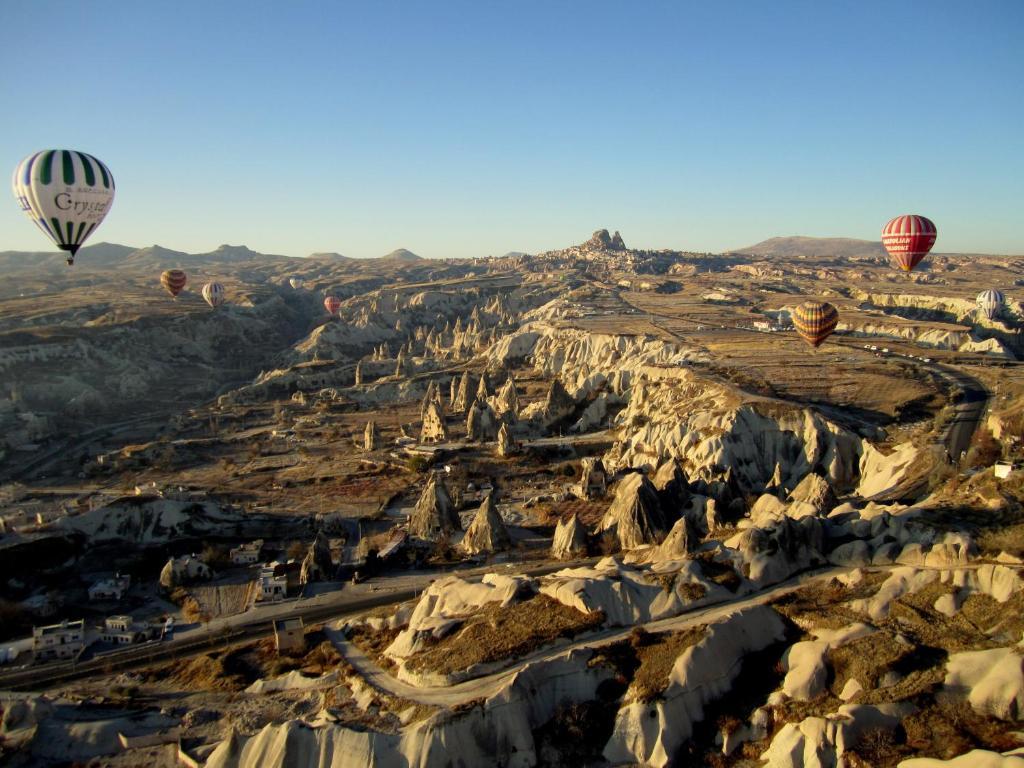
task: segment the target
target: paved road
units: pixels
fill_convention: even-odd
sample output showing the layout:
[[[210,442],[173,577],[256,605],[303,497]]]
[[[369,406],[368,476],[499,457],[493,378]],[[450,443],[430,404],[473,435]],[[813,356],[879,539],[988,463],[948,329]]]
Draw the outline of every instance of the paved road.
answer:
[[[37,690],[72,681],[150,666],[156,663],[198,655],[213,650],[266,637],[272,633],[272,622],[277,619],[301,617],[306,625],[356,615],[379,606],[395,605],[415,597],[433,581],[445,575],[457,575],[468,580],[479,580],[485,573],[500,572],[538,576],[565,568],[596,562],[597,557],[573,561],[525,566],[521,563],[509,564],[508,568],[494,564],[477,568],[421,572],[374,579],[357,586],[347,585],[339,590],[309,598],[259,606],[249,611],[215,620],[189,630],[176,632],[173,640],[135,646],[77,663],[63,662],[18,669],[0,674],[0,690]]]

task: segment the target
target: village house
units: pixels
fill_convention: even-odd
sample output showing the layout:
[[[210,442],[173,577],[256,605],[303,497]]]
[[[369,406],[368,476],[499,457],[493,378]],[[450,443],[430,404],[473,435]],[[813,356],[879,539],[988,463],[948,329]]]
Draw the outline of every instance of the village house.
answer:
[[[229,555],[231,562],[235,565],[251,565],[258,562],[262,551],[263,543],[263,539],[258,539],[251,542],[235,547],[230,550]]]
[[[130,615],[117,615],[106,618],[100,634],[102,641],[115,645],[127,645],[152,639],[157,631],[150,625],[134,622]]]
[[[287,577],[284,575],[276,575],[273,566],[265,566],[260,570],[259,585],[259,591],[256,598],[257,602],[274,602],[285,599],[287,593]]]
[[[131,584],[131,580],[130,575],[117,573],[111,578],[98,580],[91,585],[88,590],[89,601],[121,601],[127,592]]]
[[[273,621],[275,644],[276,649],[279,655],[301,654],[305,652],[306,646],[303,621],[301,617]]]
[[[84,620],[80,619],[76,621],[63,621],[58,624],[33,628],[33,652],[35,660],[40,661],[55,659],[68,659],[75,658],[85,649],[85,637]]]

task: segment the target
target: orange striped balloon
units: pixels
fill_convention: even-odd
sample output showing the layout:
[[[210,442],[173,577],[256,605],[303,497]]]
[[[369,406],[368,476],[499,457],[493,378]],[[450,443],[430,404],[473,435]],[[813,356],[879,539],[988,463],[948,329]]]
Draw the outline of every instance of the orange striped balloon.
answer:
[[[838,311],[832,303],[809,301],[794,309],[793,316],[794,325],[798,334],[816,349],[835,329],[838,322]]]
[[[179,269],[171,269],[165,271],[161,274],[160,281],[162,285],[174,299],[182,291],[186,284],[187,280],[187,276],[185,272]]]
[[[924,216],[909,214],[896,217],[888,222],[882,229],[882,241],[891,258],[902,270],[909,272],[929,253],[937,237],[937,230],[935,224]]]

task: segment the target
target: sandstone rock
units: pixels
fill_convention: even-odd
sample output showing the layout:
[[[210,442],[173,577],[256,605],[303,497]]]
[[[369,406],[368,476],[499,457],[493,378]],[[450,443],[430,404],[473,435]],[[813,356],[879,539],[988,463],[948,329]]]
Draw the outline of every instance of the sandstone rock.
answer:
[[[689,482],[685,472],[676,458],[668,458],[660,465],[655,473],[652,481],[656,490],[667,521],[673,521],[679,518],[689,501],[690,495],[688,486]]]
[[[459,383],[457,393],[452,404],[452,408],[453,412],[460,413],[466,412],[472,404],[474,400],[473,393],[475,392],[475,388],[472,377],[469,371],[465,371],[463,374]]]
[[[498,425],[498,419],[490,405],[484,400],[476,399],[470,408],[467,416],[466,427],[467,439],[475,441],[491,441],[497,439]]]
[[[700,544],[700,539],[691,521],[685,516],[676,520],[666,537],[657,548],[657,555],[658,559],[673,560],[685,558]]]
[[[727,694],[740,673],[743,657],[782,639],[785,629],[779,615],[766,606],[756,606],[733,614],[721,621],[710,625],[701,641],[683,652],[676,660],[669,675],[668,685],[660,697],[652,702],[632,702],[620,707],[612,734],[603,752],[605,759],[614,764],[625,763],[661,767],[670,764],[685,741],[692,735],[694,723],[703,719],[705,706]]]
[[[300,577],[300,583],[304,584],[332,579],[334,575],[334,566],[328,541],[322,533],[318,532],[310,546],[301,564]]]
[[[367,451],[377,451],[381,446],[381,444],[375,421],[369,419],[364,430],[363,441],[363,448]]]
[[[649,479],[641,473],[632,473],[619,482],[615,498],[599,525],[599,530],[613,530],[622,548],[631,549],[645,545],[659,543],[667,531],[657,492]]]
[[[518,446],[512,437],[509,429],[507,423],[503,423],[498,430],[496,452],[499,457],[508,457],[515,454],[518,450]]]
[[[803,478],[790,495],[789,501],[804,502],[813,506],[815,511],[819,515],[825,515],[836,505],[837,500],[833,491],[827,480],[813,472]]]
[[[586,556],[588,547],[586,529],[575,514],[564,520],[559,520],[554,533],[551,551],[553,558],[565,560]]]
[[[901,761],[896,768],[1024,768],[1024,757],[1018,756],[1004,755],[987,750],[976,749],[946,761],[936,758],[912,758]]]
[[[497,509],[493,493],[489,493],[484,500],[466,531],[461,544],[462,548],[469,554],[493,552],[507,549],[512,545],[511,538],[503,520]]]
[[[409,524],[409,535],[433,542],[455,531],[461,530],[461,522],[443,482],[436,475],[432,475],[423,491],[410,517]]]
[[[581,479],[576,493],[580,498],[590,500],[603,497],[607,489],[607,474],[603,463],[599,457],[584,457],[581,461]]]
[[[424,412],[419,442],[424,443],[442,442],[448,440],[448,433],[442,408],[436,401],[431,401]]]
[[[190,555],[170,558],[161,571],[159,578],[160,586],[168,590],[195,582],[208,580],[213,577],[213,572],[206,563]]]
[[[514,424],[518,418],[519,412],[519,404],[517,388],[513,377],[509,376],[505,383],[498,392],[494,407],[499,419],[508,424]]]
[[[761,759],[767,762],[767,768],[805,768],[843,765],[842,758],[847,750],[855,747],[865,733],[876,730],[895,730],[903,717],[913,711],[913,707],[905,704],[882,704],[874,706],[845,704],[840,707],[837,712],[827,717],[809,717],[798,723],[787,723],[774,737],[768,749],[762,754]]]
[[[1018,720],[1024,718],[1024,659],[1017,648],[1010,647],[950,654],[947,662],[944,687],[951,692],[966,697],[973,709],[980,714],[1006,720]]]

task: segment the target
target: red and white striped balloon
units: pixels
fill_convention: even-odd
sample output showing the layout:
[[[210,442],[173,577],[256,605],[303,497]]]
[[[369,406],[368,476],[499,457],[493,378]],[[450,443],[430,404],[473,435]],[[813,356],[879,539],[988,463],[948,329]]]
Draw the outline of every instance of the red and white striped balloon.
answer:
[[[922,215],[908,214],[891,219],[882,229],[882,242],[893,261],[903,270],[909,272],[926,256],[933,246],[937,236],[936,225],[930,220]]]
[[[329,314],[333,315],[337,312],[341,305],[341,301],[339,298],[332,296],[327,296],[324,300],[324,304],[325,308]]]

